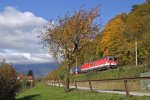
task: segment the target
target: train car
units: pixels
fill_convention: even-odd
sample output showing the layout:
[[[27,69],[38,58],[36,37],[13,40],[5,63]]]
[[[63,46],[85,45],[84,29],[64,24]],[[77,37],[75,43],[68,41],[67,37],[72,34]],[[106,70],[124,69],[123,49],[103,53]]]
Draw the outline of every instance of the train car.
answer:
[[[79,65],[78,67],[72,68],[72,72],[73,74],[77,74],[81,73],[81,69]]]
[[[104,57],[99,59],[95,61],[89,62],[91,63],[86,63],[81,66],[81,72],[86,72],[92,70],[98,70],[111,69],[109,68],[113,69],[111,68],[116,68],[118,64],[117,59],[113,56],[107,56],[109,57]]]
[[[92,68],[91,63],[86,63],[82,65],[81,68],[81,72],[86,72],[92,70]]]

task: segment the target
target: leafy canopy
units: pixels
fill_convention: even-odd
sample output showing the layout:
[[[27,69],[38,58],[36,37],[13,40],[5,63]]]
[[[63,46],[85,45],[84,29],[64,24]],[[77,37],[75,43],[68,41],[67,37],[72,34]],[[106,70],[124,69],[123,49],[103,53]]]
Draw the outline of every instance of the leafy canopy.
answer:
[[[100,27],[101,26],[95,23],[94,24],[94,19],[98,17],[99,15],[99,8],[97,7],[94,8],[88,11],[83,9],[80,9],[80,10],[76,12],[71,16],[67,14],[66,14],[64,18],[58,18],[57,22],[58,23],[53,26],[55,27],[49,27],[45,33],[43,35],[42,33],[42,38],[43,42],[48,44],[50,48],[50,52],[52,53],[54,57],[57,57],[59,52],[61,55],[67,63],[71,65],[74,61],[75,57],[80,49],[86,45],[90,40],[94,39],[99,32]]]

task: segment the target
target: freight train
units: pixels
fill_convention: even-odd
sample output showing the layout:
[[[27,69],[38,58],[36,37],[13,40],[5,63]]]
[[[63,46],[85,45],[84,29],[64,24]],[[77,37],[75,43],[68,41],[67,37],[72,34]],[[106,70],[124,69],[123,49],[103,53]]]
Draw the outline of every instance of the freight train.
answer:
[[[97,60],[93,61],[89,63],[86,63],[78,67],[76,67],[71,70],[72,72],[72,73],[76,74],[79,73],[83,73],[88,72],[94,70],[103,70],[117,68],[118,63],[117,59],[113,56],[106,56],[108,57],[104,57]]]

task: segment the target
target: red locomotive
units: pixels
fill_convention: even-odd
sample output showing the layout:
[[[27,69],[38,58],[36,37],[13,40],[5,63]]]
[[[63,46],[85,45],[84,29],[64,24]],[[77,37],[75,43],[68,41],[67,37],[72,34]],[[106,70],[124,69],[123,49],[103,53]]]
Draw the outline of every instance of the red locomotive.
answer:
[[[95,61],[89,62],[91,63],[86,63],[80,66],[82,67],[78,68],[80,67],[77,67],[73,69],[72,70],[73,73],[80,73],[87,72],[93,70],[101,70],[110,69],[117,68],[118,63],[116,58],[113,56],[106,56],[108,57],[104,57],[99,59]]]
[[[84,72],[96,69],[97,70],[102,70],[112,68],[116,68],[118,64],[117,59],[113,56],[107,56],[109,57],[104,57],[92,62],[83,64],[81,67],[81,72]]]

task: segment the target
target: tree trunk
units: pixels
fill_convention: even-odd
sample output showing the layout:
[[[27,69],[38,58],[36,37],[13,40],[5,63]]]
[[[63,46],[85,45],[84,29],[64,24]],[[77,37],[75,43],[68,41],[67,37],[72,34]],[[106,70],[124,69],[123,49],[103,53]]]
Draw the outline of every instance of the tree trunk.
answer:
[[[66,80],[64,85],[64,89],[67,94],[69,91],[69,82],[70,84],[69,73],[70,67],[68,65],[67,70],[67,74],[66,72],[67,76],[66,74]]]

